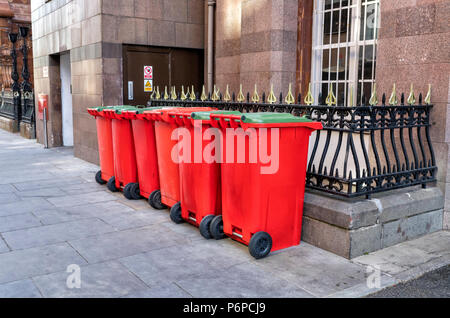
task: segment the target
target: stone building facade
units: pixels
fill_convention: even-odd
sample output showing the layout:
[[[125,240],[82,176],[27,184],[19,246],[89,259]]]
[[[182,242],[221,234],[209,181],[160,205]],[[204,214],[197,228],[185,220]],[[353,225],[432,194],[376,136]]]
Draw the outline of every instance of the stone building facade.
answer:
[[[204,82],[208,88],[215,84],[224,92],[226,84],[236,93],[242,83],[244,93],[252,91],[256,83],[259,91],[268,91],[272,85],[276,93],[282,92],[286,95],[290,82],[296,93],[306,94],[310,82],[315,100],[333,84],[338,103],[347,105],[359,103],[364,95],[370,95],[375,83],[379,101],[382,93],[390,94],[394,83],[398,92],[408,93],[412,84],[416,93],[426,94],[431,83],[431,100],[433,105],[431,137],[435,147],[438,167],[438,186],[446,195],[444,219],[444,229],[450,227],[450,106],[450,84],[449,33],[450,0],[313,0],[120,0],[33,0],[32,7],[34,64],[36,93],[48,93],[50,106],[49,141],[51,146],[63,145],[62,128],[59,54],[70,52],[73,113],[74,152],[76,156],[95,163],[98,159],[95,122],[85,111],[88,106],[121,104],[127,102],[124,68],[124,45],[136,45],[144,48],[183,48],[204,50]],[[38,123],[38,141],[43,142],[42,124]],[[212,44],[208,32],[213,29]],[[208,67],[208,59],[212,57],[212,67]],[[213,82],[207,82],[210,74]]]

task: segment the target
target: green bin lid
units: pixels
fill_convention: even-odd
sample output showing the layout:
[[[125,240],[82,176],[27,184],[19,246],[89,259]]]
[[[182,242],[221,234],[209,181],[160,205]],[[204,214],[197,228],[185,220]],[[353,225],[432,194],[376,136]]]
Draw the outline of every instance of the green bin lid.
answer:
[[[149,111],[161,109],[164,107],[148,107],[146,108],[140,108],[135,110],[136,114],[143,114],[145,110],[146,111]]]
[[[97,111],[108,110],[108,109],[113,110],[120,109],[135,108],[134,106],[124,105],[119,105],[117,106],[104,106],[88,108],[89,109],[93,109]]]
[[[257,124],[278,123],[293,123],[314,122],[306,117],[300,117],[287,113],[283,113],[265,112],[263,113],[248,113],[244,114],[241,118],[242,122],[252,124]]]
[[[196,120],[210,120],[210,114],[214,114],[233,115],[241,115],[242,113],[238,111],[206,111],[204,112],[195,112],[191,114],[191,118],[195,119]]]

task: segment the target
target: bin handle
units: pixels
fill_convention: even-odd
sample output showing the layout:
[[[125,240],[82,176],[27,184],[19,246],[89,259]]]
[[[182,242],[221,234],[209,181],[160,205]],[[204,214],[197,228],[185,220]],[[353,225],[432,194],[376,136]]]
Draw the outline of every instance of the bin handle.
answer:
[[[211,112],[210,116],[211,120],[211,124],[212,126],[217,128],[216,125],[217,119],[219,122],[221,127],[224,128],[230,127],[235,128],[239,127],[240,121],[241,121],[241,117],[240,115],[220,114],[212,114]],[[227,122],[226,119],[230,119]]]

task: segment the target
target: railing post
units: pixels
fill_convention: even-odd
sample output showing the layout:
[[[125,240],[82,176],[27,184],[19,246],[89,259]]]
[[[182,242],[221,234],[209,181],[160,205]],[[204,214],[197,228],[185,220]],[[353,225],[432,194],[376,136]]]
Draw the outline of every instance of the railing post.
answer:
[[[10,40],[12,44],[11,54],[13,66],[12,64],[12,70],[11,77],[13,81],[12,88],[13,93],[14,113],[15,120],[17,121],[16,126],[17,124],[17,129],[20,133],[21,109],[21,98],[19,80],[19,75],[17,69],[17,56],[15,44],[17,42],[18,34],[16,33],[9,33],[8,35]]]

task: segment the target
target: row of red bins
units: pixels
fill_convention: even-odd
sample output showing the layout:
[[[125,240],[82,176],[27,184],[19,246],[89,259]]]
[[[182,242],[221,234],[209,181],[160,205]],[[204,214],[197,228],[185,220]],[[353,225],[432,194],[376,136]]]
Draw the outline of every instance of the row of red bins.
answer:
[[[288,114],[272,113],[256,113],[242,114],[238,112],[222,111],[206,107],[179,107],[137,108],[125,106],[89,108],[88,112],[96,118],[100,163],[101,169],[96,176],[96,182],[106,185],[111,192],[123,191],[127,200],[147,198],[152,207],[159,210],[170,208],[170,217],[174,223],[187,222],[199,228],[201,235],[207,239],[221,239],[229,237],[248,246],[250,254],[257,259],[267,256],[270,252],[300,244],[309,137],[314,130],[322,129],[322,124]]]

